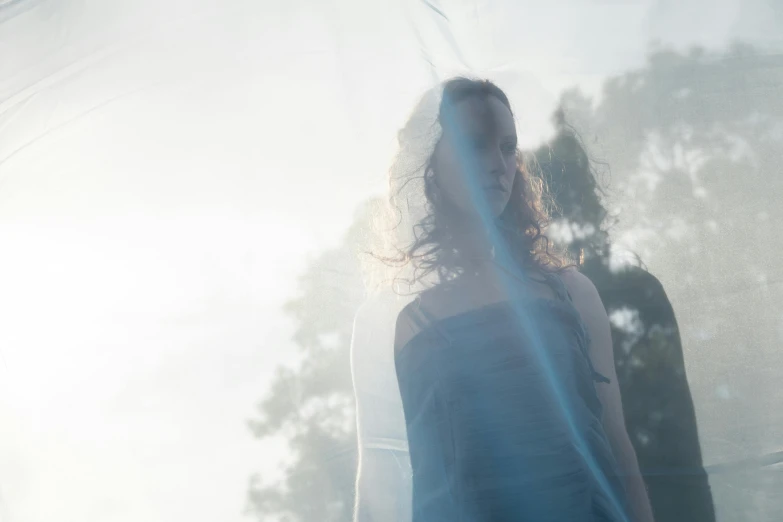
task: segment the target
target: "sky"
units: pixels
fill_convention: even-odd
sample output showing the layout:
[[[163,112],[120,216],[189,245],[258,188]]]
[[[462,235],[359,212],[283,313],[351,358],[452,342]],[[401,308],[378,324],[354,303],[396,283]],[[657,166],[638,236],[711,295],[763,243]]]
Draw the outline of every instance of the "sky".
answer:
[[[317,1],[155,2],[0,0],[0,318],[0,522],[241,521],[248,479],[253,472],[275,477],[274,455],[281,453],[281,441],[257,442],[246,426],[277,365],[294,361],[293,324],[280,307],[296,293],[296,278],[318,252],[338,243],[360,202],[382,192],[396,134],[417,97],[438,78],[465,71],[495,79],[510,92],[523,144],[535,144],[551,132],[548,119],[562,89],[575,85],[598,97],[603,79],[642,64],[653,46],[721,48],[738,39],[779,50],[782,11],[771,1],[565,0],[538,2],[511,0],[437,2],[448,21],[418,1]]]

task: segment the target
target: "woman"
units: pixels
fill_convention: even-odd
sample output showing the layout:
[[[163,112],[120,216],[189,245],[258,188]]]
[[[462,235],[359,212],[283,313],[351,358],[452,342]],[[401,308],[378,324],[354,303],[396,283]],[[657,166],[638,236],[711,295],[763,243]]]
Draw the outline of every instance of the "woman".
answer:
[[[402,249],[402,259],[412,271],[410,284],[433,283],[398,314],[395,336],[395,362],[405,416],[413,477],[412,508],[413,522],[462,521],[652,521],[652,516],[633,450],[624,427],[621,402],[614,371],[608,318],[592,283],[551,252],[541,231],[546,222],[541,187],[518,151],[514,120],[507,96],[491,82],[457,78],[443,83],[440,98],[425,97],[400,135],[401,150],[392,173],[392,199],[415,232],[413,241]],[[426,137],[434,143],[420,176],[413,175],[423,159],[412,153]],[[415,190],[424,194],[416,216]]]

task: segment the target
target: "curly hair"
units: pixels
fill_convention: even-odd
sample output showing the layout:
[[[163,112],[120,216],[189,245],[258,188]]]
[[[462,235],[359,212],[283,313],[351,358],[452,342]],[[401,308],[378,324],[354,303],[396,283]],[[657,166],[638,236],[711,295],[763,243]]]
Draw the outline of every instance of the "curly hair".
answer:
[[[399,149],[390,171],[389,181],[391,209],[396,216],[397,244],[396,255],[385,258],[401,267],[408,266],[412,271],[407,283],[416,285],[434,273],[440,282],[451,280],[472,268],[474,262],[465,257],[457,246],[458,227],[450,214],[447,202],[437,196],[437,189],[434,179],[434,151],[442,135],[444,110],[470,97],[486,98],[495,97],[513,114],[509,100],[503,91],[491,81],[456,77],[443,82],[440,87],[425,94],[398,135]],[[565,254],[555,249],[543,231],[549,222],[549,212],[552,202],[548,195],[534,155],[516,151],[517,167],[509,202],[496,221],[500,236],[506,244],[515,261],[525,268],[533,267],[545,271],[559,271],[570,265]],[[401,229],[409,232],[408,239],[402,237]]]

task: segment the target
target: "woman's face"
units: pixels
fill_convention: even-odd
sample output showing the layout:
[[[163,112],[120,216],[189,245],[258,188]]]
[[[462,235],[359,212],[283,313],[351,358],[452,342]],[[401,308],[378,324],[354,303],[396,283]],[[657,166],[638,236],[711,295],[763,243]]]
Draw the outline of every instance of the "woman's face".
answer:
[[[489,218],[496,218],[503,212],[509,200],[517,169],[516,154],[517,138],[513,117],[508,108],[494,96],[481,97],[473,96],[456,103],[442,116],[443,134],[434,154],[434,172],[437,196],[445,198],[462,214],[476,217],[484,215]]]

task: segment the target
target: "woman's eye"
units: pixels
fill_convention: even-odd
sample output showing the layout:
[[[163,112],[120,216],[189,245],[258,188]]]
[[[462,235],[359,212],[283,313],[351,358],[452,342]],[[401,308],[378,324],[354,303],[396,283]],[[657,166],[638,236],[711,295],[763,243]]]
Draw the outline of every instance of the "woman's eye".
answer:
[[[501,149],[504,154],[512,154],[516,152],[516,146],[513,144],[506,144],[501,147]]]
[[[482,151],[487,149],[488,145],[487,141],[485,140],[475,140],[473,144],[474,148],[479,151]]]

